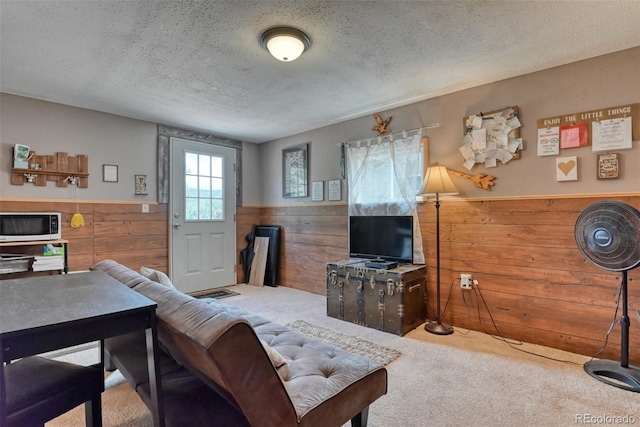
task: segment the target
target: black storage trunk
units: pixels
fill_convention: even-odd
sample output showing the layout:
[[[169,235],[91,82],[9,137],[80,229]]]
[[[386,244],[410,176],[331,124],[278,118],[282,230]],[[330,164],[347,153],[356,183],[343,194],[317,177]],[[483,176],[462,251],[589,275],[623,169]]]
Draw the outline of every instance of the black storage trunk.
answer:
[[[393,269],[384,270],[365,267],[365,259],[349,259],[327,264],[327,315],[332,317],[403,336],[408,332],[426,321],[426,267],[422,265],[405,264]]]

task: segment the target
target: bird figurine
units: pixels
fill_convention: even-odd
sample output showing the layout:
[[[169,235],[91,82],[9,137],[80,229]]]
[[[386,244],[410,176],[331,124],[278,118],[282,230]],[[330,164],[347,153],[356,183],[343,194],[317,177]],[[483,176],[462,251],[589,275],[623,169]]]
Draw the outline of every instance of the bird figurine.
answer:
[[[378,114],[374,114],[374,118],[378,124],[372,128],[372,130],[377,131],[378,135],[376,136],[381,136],[391,132],[391,129],[387,127],[390,122],[392,118],[391,116],[386,119],[383,120],[381,116]]]

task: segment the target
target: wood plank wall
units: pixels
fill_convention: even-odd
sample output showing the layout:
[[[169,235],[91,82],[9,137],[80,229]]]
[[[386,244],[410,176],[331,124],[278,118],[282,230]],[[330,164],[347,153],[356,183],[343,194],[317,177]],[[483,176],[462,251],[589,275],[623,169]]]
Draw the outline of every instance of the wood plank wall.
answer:
[[[68,259],[70,272],[86,270],[95,263],[104,259],[112,259],[137,271],[142,265],[168,272],[168,217],[166,204],[150,204],[150,213],[141,213],[141,203],[79,203],[76,209],[76,202],[54,201],[2,201],[0,211],[9,212],[62,212],[62,238],[68,240]],[[77,208],[84,217],[85,226],[76,228],[70,227],[70,221]],[[20,251],[20,248],[2,248],[5,250]]]
[[[443,302],[449,300],[444,319],[455,326],[493,333],[501,332],[506,337],[587,355],[595,354],[603,345],[615,311],[621,273],[606,271],[594,265],[584,257],[578,248],[574,237],[575,221],[582,210],[600,198],[568,198],[562,199],[511,200],[479,202],[443,201],[441,205],[441,265]],[[420,209],[421,229],[428,259],[428,289],[430,296],[435,294],[435,216],[433,204],[424,204]],[[640,324],[634,312],[640,309],[640,272],[632,269],[629,273],[629,308],[634,329],[630,341],[632,358],[640,362]],[[620,326],[616,325],[601,356],[620,360]],[[470,273],[479,283],[479,291],[461,291],[459,284],[460,273]],[[640,209],[640,197],[624,197],[615,199]]]
[[[282,226],[280,267],[279,278],[281,284],[287,286],[319,294],[326,295],[326,263],[348,258],[347,222],[347,205],[336,205],[306,206],[294,207],[260,208],[260,224],[270,224]]]
[[[477,201],[443,198],[440,209],[441,229],[441,286],[444,321],[457,327],[477,330],[586,355],[592,355],[602,347],[614,315],[621,274],[604,270],[594,265],[583,256],[576,245],[574,234],[575,221],[582,210],[600,198],[569,197],[565,198]],[[347,209],[345,205],[313,205],[315,206],[259,208],[259,224],[281,224],[283,231],[280,276],[282,285],[321,294],[326,294],[325,263],[348,258]],[[419,205],[419,214],[428,272],[429,318],[434,318],[436,285],[435,210],[433,202]],[[631,324],[630,361],[636,364],[640,363],[640,322],[635,313],[640,307],[640,268],[629,271],[629,307]],[[600,357],[620,360],[620,328],[618,323],[611,332],[606,348]],[[480,283],[476,290],[461,291],[459,279],[461,273],[469,273]],[[614,197],[618,200],[640,209],[640,197]],[[257,214],[251,210],[252,222]]]
[[[582,210],[600,198],[568,197],[564,198],[474,201],[443,199],[441,205],[441,279],[445,322],[459,327],[494,333],[498,330],[505,337],[591,356],[602,347],[614,314],[621,273],[605,271],[586,260],[577,247],[574,237],[575,221]],[[142,265],[168,271],[168,205],[150,204],[150,214],[142,214],[139,203],[80,203],[79,208],[85,219],[85,227],[70,228],[70,218],[76,210],[76,202],[26,202],[2,201],[0,211],[54,211],[63,213],[63,238],[69,240],[69,262],[71,271],[85,270],[99,260],[111,258],[135,270]],[[239,207],[237,211],[236,256],[246,247],[245,237],[256,223],[282,225],[280,284],[322,295],[326,293],[326,263],[348,258],[347,209],[345,204],[325,205],[268,207]],[[419,205],[419,216],[427,261],[428,281],[429,317],[434,318],[435,300],[435,214],[433,202]],[[640,364],[640,322],[635,314],[640,308],[640,268],[629,271],[630,363]],[[617,324],[611,333],[605,350],[599,357],[620,360],[620,328]],[[470,273],[479,283],[477,290],[461,291],[459,284],[459,273]],[[612,198],[640,209],[640,196]],[[238,283],[244,282],[243,267],[238,264]]]

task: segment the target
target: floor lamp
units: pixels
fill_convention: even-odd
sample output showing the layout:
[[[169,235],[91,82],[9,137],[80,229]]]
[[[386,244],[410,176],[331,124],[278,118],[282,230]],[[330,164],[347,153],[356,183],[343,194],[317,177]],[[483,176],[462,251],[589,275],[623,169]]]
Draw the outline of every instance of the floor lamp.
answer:
[[[445,166],[435,165],[428,168],[426,174],[423,186],[423,195],[429,197],[435,195],[436,221],[437,278],[437,322],[427,322],[425,326],[425,330],[431,333],[439,335],[448,335],[453,333],[453,328],[449,325],[442,323],[441,318],[441,305],[440,301],[441,297],[440,286],[440,237],[439,208],[440,204],[439,199],[439,195],[457,195],[458,191],[451,180]]]

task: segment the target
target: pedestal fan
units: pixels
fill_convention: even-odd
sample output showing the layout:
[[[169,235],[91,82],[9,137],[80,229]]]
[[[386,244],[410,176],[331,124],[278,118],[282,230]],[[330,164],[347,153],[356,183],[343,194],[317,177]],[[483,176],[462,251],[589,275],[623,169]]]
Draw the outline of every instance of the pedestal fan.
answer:
[[[622,315],[620,320],[622,333],[621,344],[621,359],[620,363],[610,360],[592,360],[584,364],[584,370],[593,377],[607,384],[630,391],[640,392],[640,367],[629,365],[629,332],[630,322],[628,314],[627,287],[628,271],[640,265],[640,212],[636,209],[623,203],[615,201],[602,201],[590,205],[580,213],[575,225],[575,238],[579,248],[586,258],[597,266],[606,270],[622,272],[621,294],[622,298]]]

